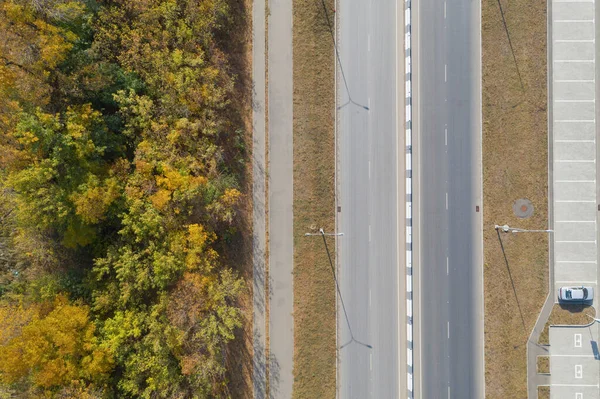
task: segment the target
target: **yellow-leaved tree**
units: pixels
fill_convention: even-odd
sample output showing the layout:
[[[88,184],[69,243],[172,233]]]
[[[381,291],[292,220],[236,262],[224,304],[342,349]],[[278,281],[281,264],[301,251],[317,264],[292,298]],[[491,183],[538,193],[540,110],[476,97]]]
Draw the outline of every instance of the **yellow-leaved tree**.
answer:
[[[90,384],[102,385],[113,367],[113,360],[110,351],[99,346],[95,333],[95,325],[89,318],[89,310],[87,306],[69,302],[65,296],[59,295],[51,302],[24,304],[4,301],[0,303],[0,382],[4,385],[27,385],[32,393],[48,391],[61,387],[76,386],[86,386]]]

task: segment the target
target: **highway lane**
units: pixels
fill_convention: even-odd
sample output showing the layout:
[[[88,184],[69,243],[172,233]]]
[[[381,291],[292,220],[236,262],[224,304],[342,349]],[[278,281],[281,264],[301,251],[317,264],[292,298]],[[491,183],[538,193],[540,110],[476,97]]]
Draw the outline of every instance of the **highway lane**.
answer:
[[[483,336],[481,172],[480,15],[480,2],[468,0],[421,0],[413,4],[418,8],[412,25],[417,28],[414,40],[416,71],[413,82],[417,118],[415,123],[418,178],[416,190],[418,272],[416,322],[419,333],[415,338],[417,348],[416,357],[417,398],[484,398]]]
[[[402,16],[402,1],[398,10],[396,1],[349,0],[338,7],[339,48],[343,70],[348,84],[349,94],[338,68],[338,129],[339,157],[338,164],[339,204],[342,210],[338,215],[338,230],[345,234],[339,241],[339,264],[341,289],[350,324],[351,332],[340,306],[338,343],[343,346],[340,350],[340,398],[398,398],[401,391],[400,384],[406,381],[406,375],[400,375],[401,364],[405,363],[405,357],[400,361],[400,342],[405,343],[405,320],[399,312],[404,312],[404,296],[399,308],[398,281],[404,282],[404,264],[399,265],[398,250],[404,255],[404,246],[399,248],[398,219],[398,183],[398,156],[399,136],[403,137],[405,128],[397,126],[398,110],[403,111],[403,103],[397,99],[398,90],[396,57],[403,46],[403,29],[397,30],[398,16]],[[399,206],[404,207],[404,195]],[[399,165],[405,165],[402,157]]]

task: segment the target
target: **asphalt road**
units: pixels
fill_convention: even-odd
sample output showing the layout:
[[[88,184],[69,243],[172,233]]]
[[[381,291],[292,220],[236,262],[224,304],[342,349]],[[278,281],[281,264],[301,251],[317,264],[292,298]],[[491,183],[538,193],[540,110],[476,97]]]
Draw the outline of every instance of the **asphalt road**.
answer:
[[[481,183],[480,3],[472,0],[456,0],[447,3],[439,0],[421,0],[413,4],[418,8],[413,23],[416,73],[413,79],[416,110],[416,143],[418,176],[416,189],[417,261],[417,305],[416,309],[418,332],[415,338],[417,348],[416,359],[417,397],[427,399],[452,398],[479,399],[484,397],[483,342],[483,327]]]
[[[344,316],[343,307],[339,307],[339,342],[340,347],[339,380],[340,398],[396,398],[406,393],[398,386],[407,379],[400,371],[407,358],[399,356],[400,344],[406,341],[405,318],[400,319],[399,312],[404,312],[404,295],[399,308],[398,288],[403,289],[405,264],[399,265],[399,250],[404,255],[404,247],[399,245],[398,222],[398,206],[404,207],[404,196],[399,200],[397,192],[400,178],[398,174],[398,140],[404,137],[404,127],[397,124],[398,111],[403,112],[403,104],[398,99],[396,56],[403,47],[403,21],[397,31],[398,16],[402,16],[403,3],[399,1],[400,11],[395,1],[349,0],[340,5],[338,12],[339,48],[343,70],[348,84],[348,90],[344,87],[343,77],[338,69],[338,100],[341,108],[338,113],[338,179],[340,212],[338,216],[338,230],[345,234],[338,240],[341,290],[350,325],[349,329]],[[400,165],[404,168],[404,161],[402,157]]]

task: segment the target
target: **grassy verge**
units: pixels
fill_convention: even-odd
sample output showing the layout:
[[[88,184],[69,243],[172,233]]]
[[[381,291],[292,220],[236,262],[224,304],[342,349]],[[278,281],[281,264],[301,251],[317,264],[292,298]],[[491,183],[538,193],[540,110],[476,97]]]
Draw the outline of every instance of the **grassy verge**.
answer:
[[[538,386],[538,399],[550,399],[550,387],[548,386]]]
[[[592,321],[590,317],[595,317],[595,311],[593,307],[588,305],[563,305],[555,304],[548,320],[540,336],[538,343],[547,345],[549,342],[549,329],[550,325],[587,325]]]
[[[547,374],[550,373],[550,360],[549,356],[538,356],[537,359],[537,373]]]
[[[247,153],[245,166],[241,181],[241,188],[244,194],[244,198],[238,211],[239,215],[236,225],[237,232],[231,245],[226,247],[230,249],[225,255],[226,264],[237,265],[237,271],[243,276],[247,288],[240,299],[239,305],[242,312],[243,326],[236,334],[236,338],[227,349],[227,363],[229,390],[232,398],[249,399],[253,398],[252,372],[253,368],[253,312],[252,289],[253,285],[252,232],[252,159],[251,155],[252,147],[252,45],[251,41],[252,35],[252,0],[241,1],[229,1],[234,29],[230,33],[227,43],[228,58],[233,72],[236,76],[236,82],[232,99],[232,109],[238,111],[232,118],[233,123],[244,128],[244,142]]]
[[[546,228],[547,224],[547,107],[546,2],[482,0],[483,112],[484,248],[486,398],[526,398],[526,342],[546,297],[548,284],[548,237],[544,234],[502,234],[504,254],[493,226],[498,223],[532,229]],[[513,202],[520,198],[529,198],[536,209],[532,218],[522,220],[515,217],[512,210]],[[504,14],[505,26],[500,9],[500,3]]]
[[[294,112],[294,282],[294,322],[295,342],[294,365],[294,398],[335,398],[336,342],[335,285],[323,242],[320,237],[303,237],[304,233],[321,227],[328,231],[334,230],[334,70],[333,45],[322,3],[318,1],[294,0],[293,6]],[[330,15],[333,8],[333,1],[326,0]],[[334,257],[334,240],[327,242]]]

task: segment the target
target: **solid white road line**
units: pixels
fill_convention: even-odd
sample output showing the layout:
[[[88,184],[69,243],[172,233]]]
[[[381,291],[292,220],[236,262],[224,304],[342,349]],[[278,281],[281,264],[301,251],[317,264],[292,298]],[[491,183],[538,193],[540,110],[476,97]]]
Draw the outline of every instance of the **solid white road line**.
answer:
[[[577,123],[584,122],[591,123],[595,123],[595,119],[577,120],[578,119],[570,120],[562,120],[558,119],[553,122],[564,123]]]
[[[447,138],[448,140],[447,133],[447,128],[445,128],[445,143],[446,147],[448,143]]]
[[[595,79],[587,80],[580,80],[577,79],[573,80],[554,80],[555,83],[594,83],[595,81]]]
[[[556,243],[591,243],[595,244],[596,243],[595,239],[594,241],[573,241],[561,240],[557,240]]]
[[[557,79],[553,82],[556,83],[593,83],[597,80],[595,79]]]
[[[371,241],[371,225],[369,225],[368,230],[368,237],[370,243]]]
[[[551,384],[551,386],[566,387],[599,387],[600,389],[600,384]],[[556,0],[554,1],[557,2]]]
[[[447,271],[447,275],[449,275],[449,258],[447,257],[446,261]]]
[[[593,160],[554,160],[555,163],[594,163],[597,161]]]
[[[584,220],[580,221],[574,220],[558,220],[554,222],[557,223],[594,223],[597,221],[593,220]]]
[[[594,140],[553,140],[557,143],[593,143],[596,141]]]
[[[445,82],[447,82],[447,64],[445,64],[444,68],[444,72]]]
[[[446,19],[446,0],[444,3],[444,19]]]
[[[555,20],[552,22],[565,23],[594,23],[594,19],[574,20],[568,20],[564,19],[566,20]]]
[[[555,119],[554,122],[565,123],[579,123],[583,122],[590,123],[596,123],[596,120],[594,119]]]
[[[596,182],[595,178],[594,180],[557,180],[554,182],[559,183],[594,183]]]
[[[554,202],[561,203],[594,203],[597,201],[593,200],[557,200]]]
[[[593,63],[596,61],[594,60],[554,60],[555,63]]]
[[[448,340],[450,335],[449,324],[449,320],[447,323],[447,334]]]
[[[368,161],[368,177],[370,181],[371,178],[371,161]]]
[[[576,355],[563,354],[559,355],[551,355],[551,357],[595,357],[595,355]]]
[[[446,210],[448,210],[448,192],[447,194],[446,192],[445,197]]]
[[[555,42],[558,43],[594,43],[594,39],[557,39],[553,41]]]
[[[570,261],[565,260],[561,260],[559,261],[555,261],[555,263],[584,263],[595,264],[598,262],[594,261],[574,261],[568,260]]]

